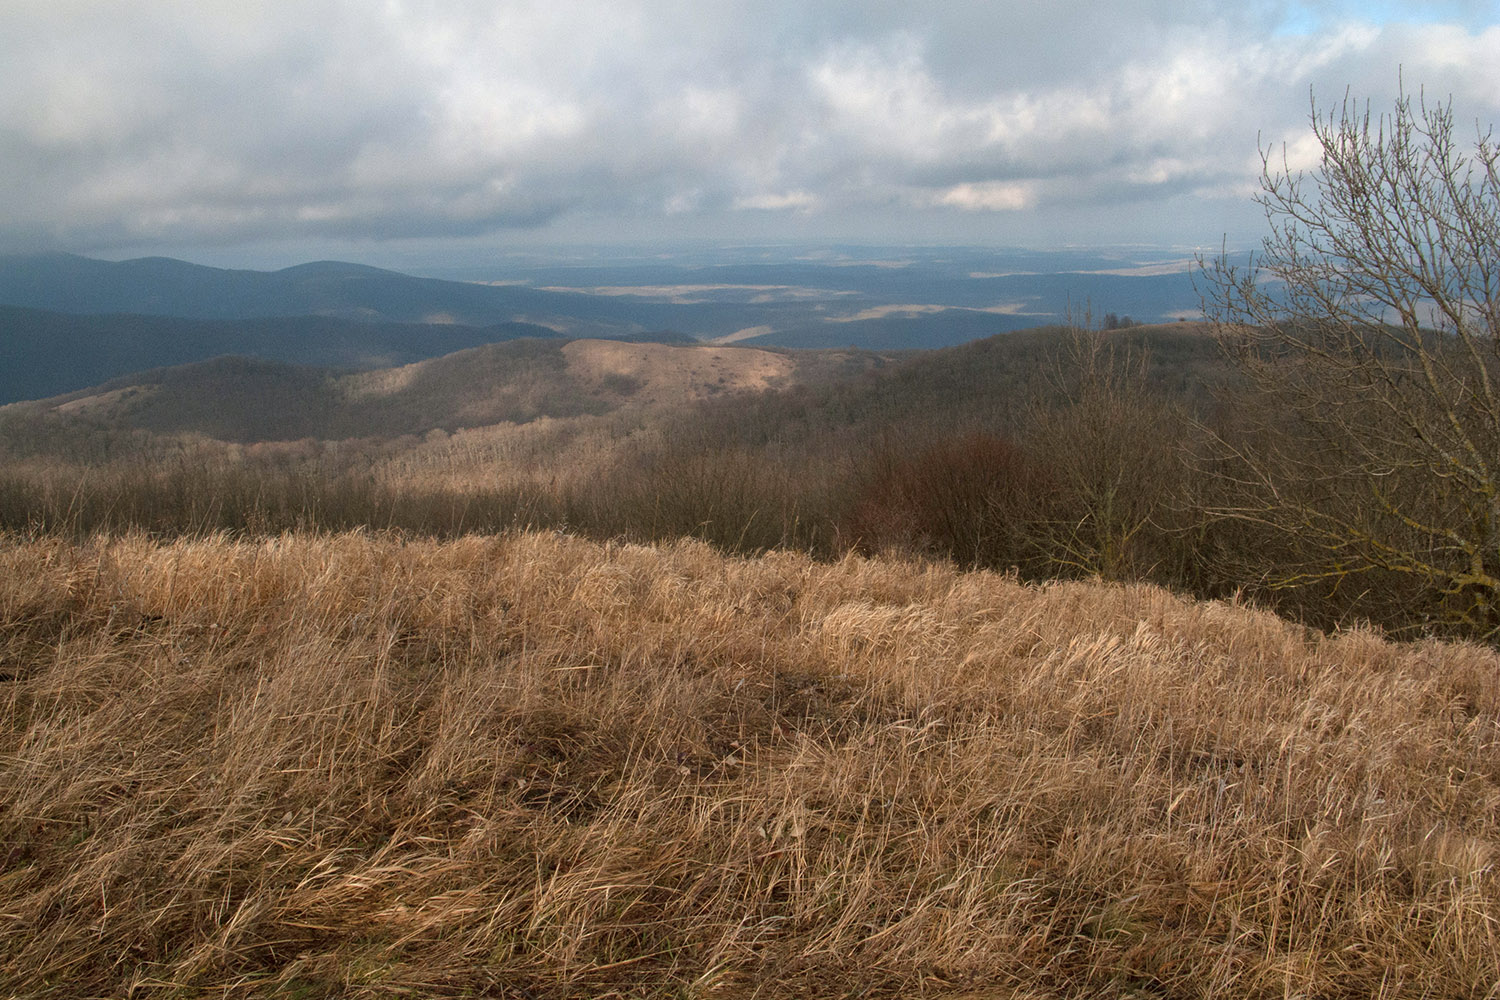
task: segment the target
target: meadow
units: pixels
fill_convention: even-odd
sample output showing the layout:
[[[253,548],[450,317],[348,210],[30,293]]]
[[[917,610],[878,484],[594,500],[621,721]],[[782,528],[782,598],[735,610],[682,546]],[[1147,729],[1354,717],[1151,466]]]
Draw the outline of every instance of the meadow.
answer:
[[[10,532],[0,548],[0,994],[22,997],[795,997],[1500,997],[1500,655],[1468,642],[1393,642],[1368,627],[1322,633],[1236,601],[1195,601],[1146,582],[1045,581],[896,555],[823,558],[782,550],[740,558],[693,539],[642,544],[517,529],[449,538],[366,530],[177,535]]]

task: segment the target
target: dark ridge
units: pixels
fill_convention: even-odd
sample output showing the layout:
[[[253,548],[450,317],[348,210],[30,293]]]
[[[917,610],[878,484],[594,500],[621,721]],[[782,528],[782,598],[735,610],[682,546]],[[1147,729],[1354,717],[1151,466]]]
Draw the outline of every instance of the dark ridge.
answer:
[[[365,323],[329,316],[272,317],[235,320],[206,320],[136,314],[79,315],[0,305],[0,404],[59,395],[130,373],[191,363],[222,355],[242,355],[298,365],[346,369],[368,369],[406,364],[493,342],[517,338],[557,338],[556,332],[536,324],[507,322],[480,327],[454,324]]]

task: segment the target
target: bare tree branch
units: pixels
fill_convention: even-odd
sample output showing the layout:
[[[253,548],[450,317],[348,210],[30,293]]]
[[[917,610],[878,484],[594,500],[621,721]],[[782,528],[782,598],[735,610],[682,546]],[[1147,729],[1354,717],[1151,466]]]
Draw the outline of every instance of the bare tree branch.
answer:
[[[1274,527],[1292,537],[1308,558],[1273,575],[1273,585],[1292,586],[1373,570],[1414,577],[1432,597],[1432,615],[1493,639],[1500,636],[1500,269],[1500,153],[1488,131],[1478,130],[1472,147],[1460,143],[1451,106],[1402,93],[1390,113],[1377,116],[1348,98],[1328,113],[1313,105],[1309,121],[1322,153],[1318,167],[1306,173],[1275,166],[1272,151],[1264,149],[1260,196],[1270,231],[1247,266],[1224,257],[1204,262],[1205,308],[1227,353],[1258,391],[1262,445],[1227,448],[1229,497],[1217,513]]]

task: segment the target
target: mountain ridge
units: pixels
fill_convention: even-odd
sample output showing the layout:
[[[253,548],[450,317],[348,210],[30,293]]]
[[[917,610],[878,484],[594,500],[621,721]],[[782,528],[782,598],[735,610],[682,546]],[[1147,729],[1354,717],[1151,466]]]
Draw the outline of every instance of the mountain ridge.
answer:
[[[363,323],[339,317],[305,316],[215,320],[141,314],[73,314],[0,304],[0,404],[46,398],[93,386],[121,376],[205,360],[221,355],[245,355],[294,364],[346,369],[376,368],[408,363],[490,343],[520,338],[556,338],[559,333],[535,324],[509,322],[480,327],[452,324]]]

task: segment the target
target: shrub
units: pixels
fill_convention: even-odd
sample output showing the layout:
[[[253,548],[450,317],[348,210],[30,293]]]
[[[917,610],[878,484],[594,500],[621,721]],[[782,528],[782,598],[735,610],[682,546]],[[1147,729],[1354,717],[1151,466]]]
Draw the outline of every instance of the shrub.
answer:
[[[939,440],[908,453],[908,447],[889,439],[875,450],[842,531],[855,546],[867,552],[890,548],[950,558],[961,565],[1008,568],[1035,562],[1031,524],[1039,497],[1052,489],[1035,462],[1010,440],[986,432],[975,431]]]

